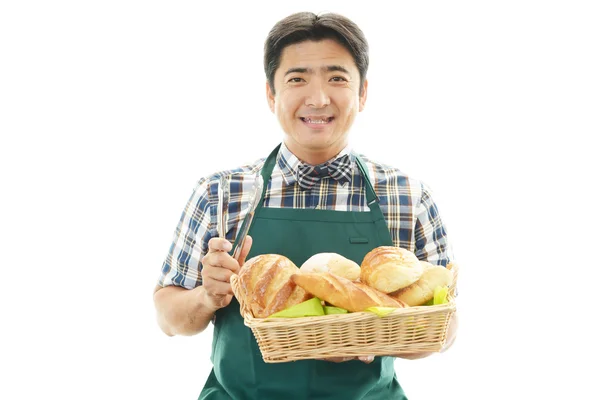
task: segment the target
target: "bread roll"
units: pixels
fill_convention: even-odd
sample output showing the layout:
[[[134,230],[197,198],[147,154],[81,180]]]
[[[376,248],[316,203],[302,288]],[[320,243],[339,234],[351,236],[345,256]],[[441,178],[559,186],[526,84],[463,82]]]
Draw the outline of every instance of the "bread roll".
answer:
[[[300,268],[301,272],[330,272],[336,275],[341,276],[352,281],[358,280],[360,275],[360,268],[358,264],[353,261],[342,256],[336,253],[319,253],[314,255],[304,262]]]
[[[402,248],[391,246],[381,246],[374,249],[365,256],[361,265],[360,281],[368,285],[385,293],[391,293],[415,283],[421,276],[424,268],[415,255],[411,252]]]
[[[292,275],[298,272],[297,266],[290,260],[284,256],[275,254],[264,254],[252,258],[243,265],[239,273],[239,280],[245,301],[256,318],[264,318],[272,314],[307,300],[313,297],[303,289],[299,287],[290,279]]]
[[[451,284],[453,277],[452,272],[443,266],[433,265],[422,260],[421,263],[424,267],[424,271],[420,279],[411,285],[396,292],[390,294],[390,296],[405,303],[410,306],[416,306],[424,304],[433,298],[435,288],[439,286],[443,287]]]
[[[334,306],[342,308],[352,312],[360,312],[370,307],[377,306],[394,307],[398,308],[403,306],[402,304],[383,293],[379,293],[374,289],[361,284],[353,282],[343,277],[335,275],[329,272],[323,272],[321,273],[300,273],[292,276],[293,281],[308,292]]]

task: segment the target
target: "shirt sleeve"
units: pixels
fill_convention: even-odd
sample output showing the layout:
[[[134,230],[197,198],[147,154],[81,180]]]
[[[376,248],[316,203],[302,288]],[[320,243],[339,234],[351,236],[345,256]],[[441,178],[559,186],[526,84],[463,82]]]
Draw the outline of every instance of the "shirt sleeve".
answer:
[[[441,265],[445,266],[453,260],[452,250],[447,235],[446,229],[439,214],[438,208],[431,195],[431,190],[425,185],[421,183],[422,195],[416,213],[415,240],[415,254],[419,259],[435,265]]]
[[[201,259],[207,253],[209,240],[216,235],[216,227],[211,214],[211,199],[208,180],[202,179],[198,183],[186,205],[175,231],[170,249],[164,261],[157,285],[164,286],[174,285],[190,289],[202,285],[201,272],[202,268]]]

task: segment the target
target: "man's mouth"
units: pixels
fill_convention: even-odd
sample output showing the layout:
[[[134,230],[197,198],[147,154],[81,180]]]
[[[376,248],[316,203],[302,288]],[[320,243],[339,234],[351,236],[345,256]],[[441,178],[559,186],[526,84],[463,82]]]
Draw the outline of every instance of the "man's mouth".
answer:
[[[300,117],[301,120],[307,124],[314,125],[325,125],[333,121],[334,117]]]

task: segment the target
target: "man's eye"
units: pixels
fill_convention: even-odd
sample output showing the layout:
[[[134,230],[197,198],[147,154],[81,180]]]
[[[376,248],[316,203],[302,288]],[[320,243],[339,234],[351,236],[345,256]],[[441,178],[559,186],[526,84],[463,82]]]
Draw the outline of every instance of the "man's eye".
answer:
[[[346,80],[345,78],[340,76],[335,76],[337,77],[332,77],[331,80],[335,82],[347,82],[347,78]]]
[[[300,83],[304,80],[301,78],[295,77],[297,78],[292,78],[287,82],[290,83]]]

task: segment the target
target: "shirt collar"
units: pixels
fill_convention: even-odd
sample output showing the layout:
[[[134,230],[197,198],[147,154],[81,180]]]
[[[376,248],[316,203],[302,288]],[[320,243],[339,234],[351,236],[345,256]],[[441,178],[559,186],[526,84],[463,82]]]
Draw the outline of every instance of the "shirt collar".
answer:
[[[282,141],[282,143],[277,158],[277,164],[281,170],[284,182],[289,186],[297,182],[297,176],[298,168],[302,163],[287,147]],[[348,154],[350,155],[351,162],[354,163],[355,159],[350,145],[349,144],[335,156],[321,165],[330,163],[338,158]]]

